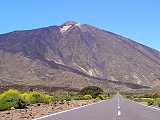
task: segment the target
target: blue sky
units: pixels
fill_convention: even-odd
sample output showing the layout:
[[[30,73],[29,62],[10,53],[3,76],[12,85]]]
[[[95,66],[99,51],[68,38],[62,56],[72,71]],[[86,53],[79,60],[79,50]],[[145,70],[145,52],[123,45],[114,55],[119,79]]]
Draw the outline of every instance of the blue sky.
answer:
[[[160,0],[0,0],[0,33],[4,33],[17,30],[30,29],[48,26],[53,25],[59,25],[68,20],[72,20],[93,25],[101,28],[124,36],[132,39],[136,41],[154,48],[160,50]]]

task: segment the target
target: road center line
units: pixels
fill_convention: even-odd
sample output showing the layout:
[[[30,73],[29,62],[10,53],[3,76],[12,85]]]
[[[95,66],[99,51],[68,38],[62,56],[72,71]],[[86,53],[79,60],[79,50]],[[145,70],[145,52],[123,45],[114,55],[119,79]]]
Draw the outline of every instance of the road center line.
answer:
[[[118,108],[117,106],[118,110],[118,113],[117,113],[119,117],[121,114],[120,108],[120,104],[119,95],[118,97]]]
[[[121,114],[121,111],[119,109],[118,111],[118,116],[122,115]]]

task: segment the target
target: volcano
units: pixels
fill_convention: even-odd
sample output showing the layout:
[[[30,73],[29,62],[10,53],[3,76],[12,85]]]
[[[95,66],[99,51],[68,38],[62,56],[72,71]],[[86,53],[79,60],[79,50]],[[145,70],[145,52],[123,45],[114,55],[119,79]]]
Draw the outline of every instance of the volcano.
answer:
[[[101,29],[95,27],[87,24],[83,24],[76,22],[72,21],[68,21],[61,25],[51,26],[37,29],[29,30],[24,30],[16,31],[4,34],[0,34],[0,78],[1,88],[5,88],[7,86],[21,86],[25,87],[34,86],[40,86],[46,88],[73,89],[80,89],[83,87],[90,85],[97,85],[102,87],[106,89],[111,88],[134,89],[152,88],[155,87],[160,86],[160,52],[156,50],[136,42],[132,40],[117,34]]]

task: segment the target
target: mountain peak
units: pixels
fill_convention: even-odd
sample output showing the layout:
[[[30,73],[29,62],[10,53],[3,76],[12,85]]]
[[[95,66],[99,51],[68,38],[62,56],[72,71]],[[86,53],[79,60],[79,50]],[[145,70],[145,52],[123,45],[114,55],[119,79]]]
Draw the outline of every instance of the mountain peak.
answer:
[[[147,88],[143,86],[160,87],[160,53],[150,48],[126,38],[110,32],[105,31],[87,24],[81,24],[74,21],[68,21],[61,25],[57,25],[54,27],[47,27],[33,30],[29,30],[21,32],[16,32],[16,34],[6,34],[0,35],[0,84],[0,91],[2,85],[14,85],[12,86],[22,85],[41,86],[45,89],[52,88],[56,87],[56,89],[63,87],[68,90],[71,88],[81,89],[82,87],[90,85],[99,85],[103,87],[107,90],[110,88],[116,88],[124,90],[128,88],[129,89],[134,89]]]
[[[61,25],[60,30],[61,33],[63,33],[67,31],[74,26],[76,26],[80,27],[80,23],[73,21],[66,21],[65,23]]]
[[[74,25],[79,23],[71,20],[70,21],[66,21],[63,25]]]

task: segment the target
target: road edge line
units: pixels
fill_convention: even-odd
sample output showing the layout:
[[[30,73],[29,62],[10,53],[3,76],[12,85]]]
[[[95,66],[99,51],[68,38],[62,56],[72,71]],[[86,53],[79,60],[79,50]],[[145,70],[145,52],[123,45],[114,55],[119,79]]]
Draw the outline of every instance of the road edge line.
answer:
[[[97,102],[86,105],[74,108],[70,109],[64,111],[58,112],[44,116],[37,118],[31,119],[34,120],[38,120],[48,117],[56,115],[67,112],[79,109],[87,107],[93,105],[98,104],[102,102],[109,101],[107,100],[104,100]],[[110,100],[110,99],[109,98],[109,100]]]

